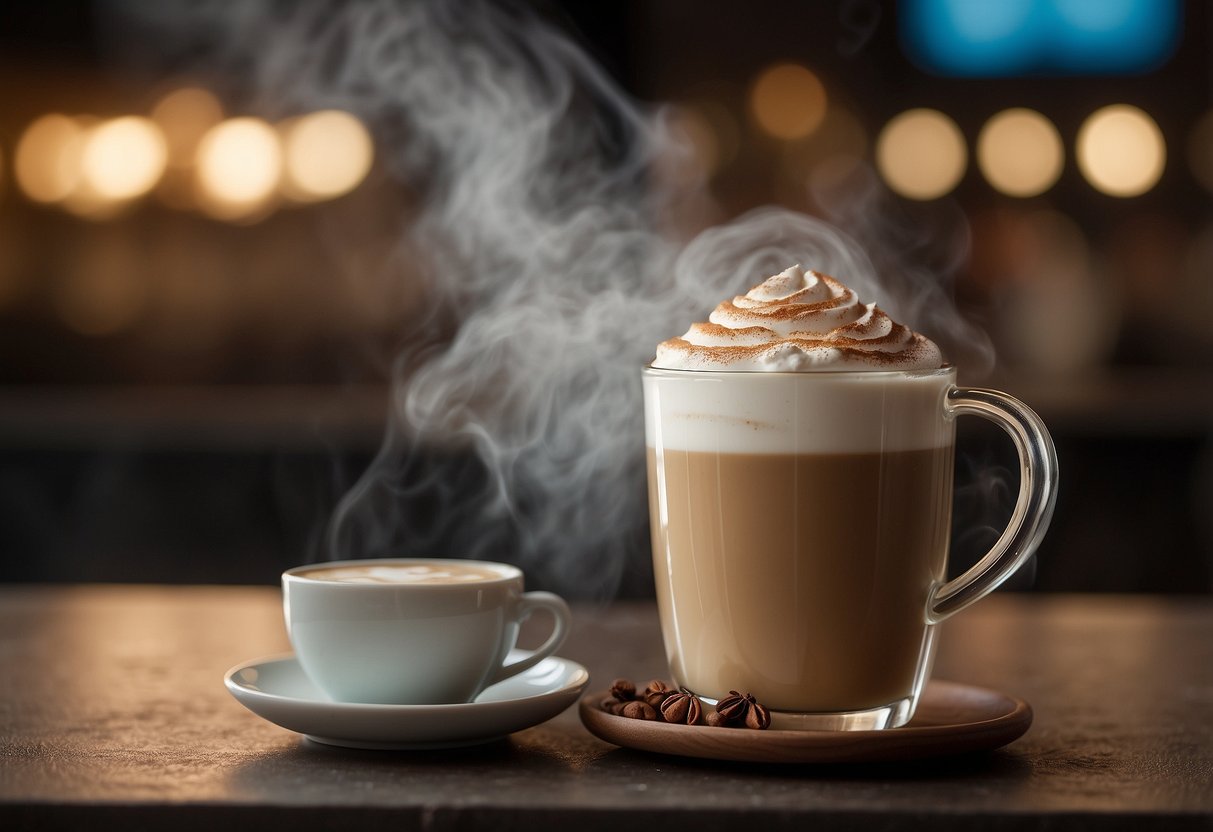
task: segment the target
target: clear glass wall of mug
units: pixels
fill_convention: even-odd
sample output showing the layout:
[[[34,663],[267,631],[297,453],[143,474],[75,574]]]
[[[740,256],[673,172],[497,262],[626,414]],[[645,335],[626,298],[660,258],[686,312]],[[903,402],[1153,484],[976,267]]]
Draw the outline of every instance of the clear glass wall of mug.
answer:
[[[1021,402],[995,391],[956,387],[954,368],[927,371],[782,373],[669,370],[646,367],[643,372],[653,561],[664,641],[673,679],[711,703],[733,690],[747,691],[773,710],[775,726],[817,729],[879,729],[908,723],[930,672],[938,622],[990,592],[1027,560],[1046,530],[1055,500],[1057,469],[1052,442],[1041,420]],[[1022,464],[1020,494],[1010,524],[988,555],[960,578],[945,583],[951,512],[955,416],[977,414],[1001,424],[1016,444]]]

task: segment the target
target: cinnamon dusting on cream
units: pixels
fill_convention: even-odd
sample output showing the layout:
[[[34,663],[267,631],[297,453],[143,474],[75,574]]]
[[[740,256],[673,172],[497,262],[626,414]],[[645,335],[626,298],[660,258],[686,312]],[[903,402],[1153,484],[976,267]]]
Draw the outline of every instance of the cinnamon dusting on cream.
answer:
[[[893,320],[875,304],[862,304],[855,292],[831,276],[794,266],[762,282],[743,295],[720,303],[705,322],[692,324],[686,333],[658,344],[654,368],[742,371],[918,370],[939,368],[944,364],[940,350],[932,341]]]

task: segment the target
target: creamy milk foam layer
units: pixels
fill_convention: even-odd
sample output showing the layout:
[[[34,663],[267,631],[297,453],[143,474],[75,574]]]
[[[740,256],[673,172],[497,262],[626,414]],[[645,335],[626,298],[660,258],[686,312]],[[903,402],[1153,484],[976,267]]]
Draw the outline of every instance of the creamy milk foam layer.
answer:
[[[363,584],[463,584],[504,578],[504,573],[480,565],[444,564],[400,564],[396,565],[363,565],[326,568],[322,567],[301,573],[302,577],[314,580]]]
[[[660,344],[652,368],[644,373],[647,444],[651,447],[704,452],[806,454],[831,453],[875,453],[945,447],[953,442],[953,422],[943,417],[946,390],[955,380],[955,370],[943,367],[941,352],[930,340],[894,322],[876,306],[859,304],[854,293],[835,279],[794,266],[760,284],[744,296],[719,304],[707,324],[694,324],[685,335]]]
[[[855,292],[830,276],[794,265],[731,300],[720,303],[705,322],[694,323],[684,335],[659,344],[653,367],[690,370],[794,372],[856,370],[921,370],[938,368],[944,363],[939,349],[932,341],[893,320],[873,303],[861,304]]]

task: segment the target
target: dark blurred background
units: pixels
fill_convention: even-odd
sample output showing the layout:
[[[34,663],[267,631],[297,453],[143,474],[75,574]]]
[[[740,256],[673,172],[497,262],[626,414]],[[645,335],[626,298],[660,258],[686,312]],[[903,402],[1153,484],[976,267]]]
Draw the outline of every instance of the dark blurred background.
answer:
[[[669,118],[692,150],[691,165],[662,175],[703,177],[708,198],[683,206],[677,220],[688,234],[769,202],[835,219],[841,194],[878,185],[869,198],[923,238],[899,239],[899,254],[923,267],[947,259],[959,305],[992,336],[999,360],[980,382],[1010,390],[1042,413],[1057,442],[1063,481],[1053,529],[1020,587],[1049,591],[1211,592],[1213,579],[1213,11],[1207,2],[1060,1],[663,3],[542,3],[536,12],[570,34],[632,97],[669,106]],[[194,61],[132,61],[109,6],[50,2],[6,5],[0,16],[0,363],[0,581],[273,582],[284,567],[321,556],[325,522],[381,444],[392,362],[418,313],[422,290],[380,274],[412,198],[380,160],[388,134],[341,111],[283,112],[261,105],[243,77]],[[966,419],[959,435],[956,568],[980,554],[1009,512],[1016,465],[1004,438]],[[625,571],[621,592],[647,592],[646,564]]]

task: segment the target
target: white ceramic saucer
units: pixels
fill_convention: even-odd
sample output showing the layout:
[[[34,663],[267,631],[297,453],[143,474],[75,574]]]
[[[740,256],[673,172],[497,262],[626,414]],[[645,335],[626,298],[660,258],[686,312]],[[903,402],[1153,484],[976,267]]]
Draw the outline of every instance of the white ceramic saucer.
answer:
[[[581,664],[557,657],[548,657],[534,667],[486,689],[472,703],[436,705],[391,705],[332,702],[312,684],[292,654],[256,659],[233,667],[224,675],[225,686],[241,704],[260,717],[323,744],[367,749],[410,750],[465,746],[491,741],[551,719],[576,701],[590,676]],[[512,651],[511,660],[526,656],[525,651]]]

